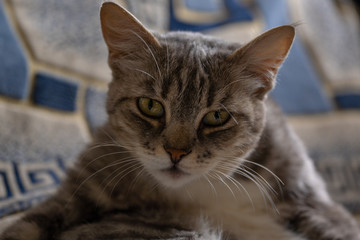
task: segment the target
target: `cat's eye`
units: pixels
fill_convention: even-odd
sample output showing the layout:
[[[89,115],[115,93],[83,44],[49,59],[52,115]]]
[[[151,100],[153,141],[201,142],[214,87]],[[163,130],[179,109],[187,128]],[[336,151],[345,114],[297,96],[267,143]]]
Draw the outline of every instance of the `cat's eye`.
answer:
[[[229,120],[230,116],[230,115],[227,111],[223,110],[218,110],[216,111],[212,111],[206,114],[203,119],[203,123],[208,126],[220,126],[224,124]]]
[[[144,97],[142,97],[138,99],[138,107],[141,112],[146,116],[154,118],[159,118],[163,116],[164,114],[164,109],[161,103],[153,99]]]

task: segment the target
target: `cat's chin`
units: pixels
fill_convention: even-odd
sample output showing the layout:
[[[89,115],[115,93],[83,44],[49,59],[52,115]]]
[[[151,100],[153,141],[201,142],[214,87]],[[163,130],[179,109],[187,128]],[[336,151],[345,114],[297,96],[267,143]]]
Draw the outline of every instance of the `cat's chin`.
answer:
[[[184,171],[178,168],[173,167],[169,167],[171,168],[162,169],[153,174],[154,176],[160,184],[168,188],[172,188],[177,189],[175,188],[180,188],[193,181],[197,178],[195,175]]]
[[[180,169],[176,167],[172,167],[165,169],[164,169],[160,171],[166,174],[170,177],[176,179],[180,178],[184,176],[189,175],[189,173],[187,173]]]

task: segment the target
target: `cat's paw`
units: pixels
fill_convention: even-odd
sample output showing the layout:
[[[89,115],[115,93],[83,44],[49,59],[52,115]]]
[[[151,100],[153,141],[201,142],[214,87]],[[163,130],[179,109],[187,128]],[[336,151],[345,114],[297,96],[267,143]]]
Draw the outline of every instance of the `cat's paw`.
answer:
[[[35,224],[27,222],[21,221],[14,224],[5,230],[4,233],[0,234],[0,240],[40,240],[40,231],[39,227]]]

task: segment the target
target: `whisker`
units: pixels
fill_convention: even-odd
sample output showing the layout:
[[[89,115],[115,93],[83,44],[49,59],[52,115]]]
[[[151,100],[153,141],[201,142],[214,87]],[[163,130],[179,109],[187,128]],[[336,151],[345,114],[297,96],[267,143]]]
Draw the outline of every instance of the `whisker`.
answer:
[[[194,200],[191,194],[187,188],[185,186],[185,190],[191,201],[195,201]]]
[[[149,194],[155,191],[160,185],[160,183],[156,181],[152,181],[153,185],[153,186],[151,189],[150,187],[147,193]]]
[[[138,69],[133,69],[144,74],[150,77],[151,78],[156,81],[155,77],[148,73],[148,72]]]
[[[169,76],[169,66],[170,62],[169,57],[169,51],[168,46],[167,37],[165,37],[165,41],[167,54],[167,73]]]
[[[260,191],[260,193],[262,197],[266,207],[267,207],[267,203],[266,198],[268,198],[268,196],[266,195],[268,195],[266,190],[256,181],[257,180],[253,178],[244,172],[239,170],[237,171],[236,172],[236,173],[248,179],[256,185]]]
[[[107,131],[106,132],[104,128],[100,128],[103,133],[111,140],[112,140],[112,142],[117,144],[117,145],[121,146],[121,144],[120,144],[115,140],[117,139],[114,139]]]
[[[102,158],[118,154],[130,153],[133,151],[120,151],[116,152],[113,152],[101,155],[92,160],[86,164],[84,168],[86,168],[91,164],[97,160],[101,159]]]
[[[276,179],[283,185],[285,185],[281,179],[274,173],[271,170],[264,166],[258,163],[244,159],[242,159],[242,161],[255,165],[267,171]]]
[[[235,185],[238,190],[240,191],[239,187],[230,179],[230,176],[229,176],[224,173],[220,171],[215,171],[218,173],[222,175]],[[236,200],[237,198],[235,196],[235,194],[233,194],[235,198]]]
[[[117,177],[121,175],[125,172],[134,167],[137,166],[142,165],[134,160],[130,159],[129,159],[126,164],[125,164],[120,168],[115,169],[103,182],[102,180],[102,186],[106,181],[105,187],[104,185],[103,190],[105,190],[109,184],[111,184]],[[110,178],[111,176],[111,180],[109,181],[106,180]]]
[[[271,174],[274,177],[279,188],[281,193],[281,197],[283,194],[281,184],[284,185],[284,184],[280,178],[269,169],[266,167],[260,164],[241,158],[241,161],[256,165],[257,166],[265,170]],[[263,183],[276,195],[278,195],[277,191],[271,186],[266,179],[257,172],[252,169],[251,168],[244,165],[245,166],[241,166],[244,167],[248,169],[253,172],[261,178]],[[230,160],[236,161],[234,163],[235,168],[238,168],[238,162],[237,158],[229,157],[227,158]],[[233,167],[232,165],[231,167]]]
[[[242,78],[235,80],[232,82],[231,82],[225,86],[224,90],[225,88],[225,90],[230,87],[230,86],[239,82],[243,82],[245,78],[246,79],[252,78],[251,77],[251,75],[245,76],[247,75],[243,75]],[[244,66],[243,69],[239,70],[241,69],[236,69],[240,72],[242,72],[245,68]]]
[[[113,143],[102,143],[100,144],[101,143],[94,145],[91,147],[87,149],[86,150],[83,154],[82,158],[80,159],[82,159],[88,155],[92,150],[103,147],[120,147],[121,149],[121,146],[119,146]]]
[[[158,73],[159,71],[159,76],[162,77],[162,75],[157,61],[150,47],[146,42],[140,35],[135,32],[131,30],[130,31],[130,32],[137,36],[146,46],[152,56],[153,60],[154,60],[157,67]]]
[[[225,170],[228,170],[233,171],[233,172],[243,176],[249,179],[257,185],[263,192],[267,192],[265,188],[264,187],[260,181],[259,183],[258,177],[257,177],[250,173],[246,170],[239,167],[238,167],[235,171],[233,167],[225,166],[219,166],[219,168],[221,168]]]
[[[267,188],[273,193],[276,195],[277,195],[277,193],[269,183],[259,174],[254,171],[255,170],[249,169],[251,170],[257,174],[259,176],[254,175],[254,174],[247,170],[242,168],[243,166],[238,167],[240,166],[234,165],[237,167],[231,166],[227,166],[226,170],[232,170],[236,168],[236,170],[234,172],[242,175],[243,172],[247,173],[250,176],[260,184],[261,184],[262,188],[266,187]],[[239,171],[239,169],[241,170],[243,171]]]
[[[240,124],[238,122],[233,115],[224,105],[220,103],[220,104],[230,116],[234,121],[236,124],[236,125]]]
[[[257,186],[260,190],[260,191],[264,193],[266,197],[272,206],[274,210],[278,213],[280,213],[279,212],[272,198],[268,192],[264,187],[262,183],[257,179],[259,178],[255,176],[249,172],[245,169],[241,168],[238,168],[243,172],[244,176],[247,176],[247,178],[252,180]],[[266,201],[264,201],[267,206]]]
[[[79,178],[85,170],[86,169],[93,163],[98,160],[104,157],[110,156],[113,155],[127,153],[131,153],[131,151],[120,151],[122,152],[118,151],[120,152],[115,152],[104,154],[98,157],[97,157],[89,162],[83,167],[82,168],[79,174],[78,173],[78,177],[76,181],[77,183]]]
[[[241,183],[231,176],[229,175],[225,175],[227,174],[221,173],[225,176],[236,186],[239,191],[243,190],[249,199],[254,210],[255,208],[255,207],[252,199],[249,193],[246,189]],[[239,187],[240,184],[241,190]]]
[[[111,142],[105,142],[94,144],[87,148],[82,155],[82,157],[78,160],[80,160],[84,158],[92,151],[98,148],[104,147],[108,147],[123,148],[130,152],[130,150],[127,149],[129,148],[125,146],[120,144],[113,141],[109,141]],[[131,151],[133,152],[135,152],[136,151]]]
[[[117,173],[117,172],[125,167],[126,167],[134,163],[135,160],[136,162],[136,159],[132,158],[129,157],[129,158],[122,159],[117,161],[118,162],[120,161],[124,164],[121,167],[116,169],[103,180],[100,184],[100,186],[104,185],[105,181],[106,183],[107,181],[113,174]],[[105,187],[108,185],[103,186]]]
[[[272,198],[263,184],[264,184],[258,177],[245,169],[239,167],[234,171],[234,166],[224,166],[222,165],[217,167],[228,171],[232,171],[235,172],[247,178],[253,182],[259,189],[262,196],[264,200],[265,205],[267,206],[267,203],[266,198],[275,210],[277,213],[278,211]],[[237,166],[239,165],[234,165]]]
[[[97,174],[111,167],[112,167],[122,164],[121,160],[120,162],[116,162],[112,164],[104,166],[104,167],[96,171],[84,179],[77,187],[69,199],[66,205],[67,206],[83,185],[89,180]]]
[[[115,176],[110,182],[111,182],[116,178],[122,174],[123,172],[127,171],[128,171],[126,174],[121,177],[114,185],[110,193],[110,197],[111,197],[116,187],[121,181],[125,177],[131,173],[143,167],[142,165],[138,163],[139,164],[134,164],[134,165],[129,167],[120,173]],[[127,170],[132,169],[130,168],[134,168],[130,171]]]
[[[122,164],[120,168],[117,168],[110,173],[105,179],[103,179],[99,185],[100,187],[103,186],[102,189],[101,193],[100,193],[97,201],[97,205],[98,205],[100,197],[101,196],[105,194],[105,191],[108,184],[107,184],[104,183],[108,181],[107,180],[115,174],[117,173],[125,167],[126,167],[133,164],[136,159],[132,158],[127,158],[123,159],[120,159],[114,162],[119,163],[121,162]],[[105,186],[103,185],[105,184]]]
[[[241,166],[243,167],[247,170],[252,172],[260,178],[259,180],[261,180],[271,191],[274,195],[278,195],[278,193],[271,185],[262,175],[250,168],[244,165],[245,166]]]
[[[283,181],[275,174],[269,169],[262,165],[255,162],[244,159],[241,159],[245,162],[252,164],[261,168],[265,170],[271,174],[275,179],[278,187],[280,191],[280,196],[283,196],[283,191],[282,186],[284,186],[285,185]],[[253,170],[251,168],[247,167],[247,168],[252,170],[252,171],[257,172]]]
[[[221,177],[222,176],[219,176],[215,171],[214,173],[218,180],[220,180],[229,190],[235,199],[236,199],[235,195],[233,191],[229,186]]]
[[[145,169],[146,168],[142,168],[139,172],[135,177],[130,185],[129,189],[132,190],[133,190],[133,189],[135,186],[140,176],[144,173]]]
[[[204,177],[207,181],[212,189],[213,192],[216,198],[218,197],[216,189],[211,182],[207,176],[209,174],[202,175],[204,176]]]

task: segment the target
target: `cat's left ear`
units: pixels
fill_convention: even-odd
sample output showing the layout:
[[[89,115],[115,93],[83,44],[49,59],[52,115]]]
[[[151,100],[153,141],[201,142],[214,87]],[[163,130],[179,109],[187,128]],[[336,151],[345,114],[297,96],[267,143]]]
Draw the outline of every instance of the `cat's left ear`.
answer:
[[[242,78],[247,77],[249,82],[247,86],[253,87],[252,94],[261,99],[274,87],[276,75],[281,65],[287,56],[293,42],[295,34],[295,28],[289,25],[285,25],[270,30],[264,33],[239,49],[230,56],[231,61],[236,64],[235,65],[233,73],[239,76],[234,77]]]

